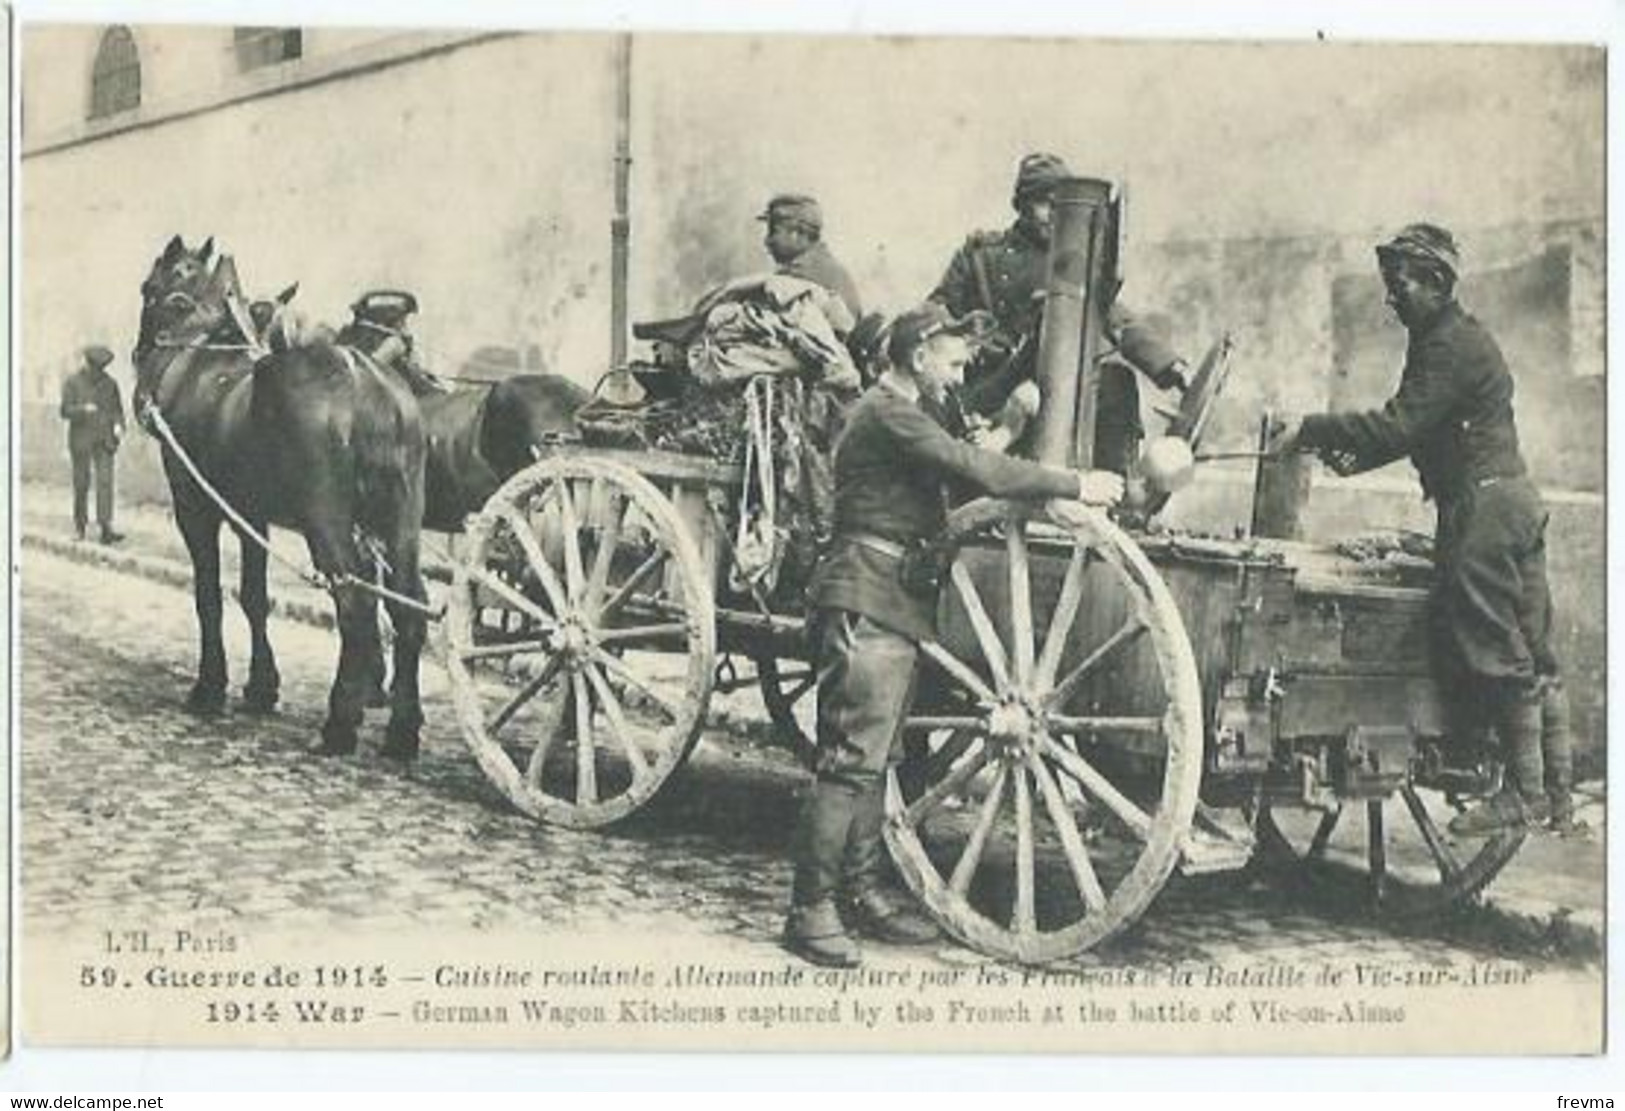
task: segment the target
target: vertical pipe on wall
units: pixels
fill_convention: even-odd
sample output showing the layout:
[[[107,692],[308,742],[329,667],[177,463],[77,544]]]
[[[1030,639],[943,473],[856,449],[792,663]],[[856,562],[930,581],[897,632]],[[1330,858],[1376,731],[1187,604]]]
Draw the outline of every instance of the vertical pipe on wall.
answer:
[[[626,33],[619,36],[616,44],[615,83],[614,213],[611,223],[611,326],[610,367],[617,368],[626,365],[628,354],[628,296],[630,229],[629,206],[629,184],[631,165],[630,135],[631,121],[632,34]]]

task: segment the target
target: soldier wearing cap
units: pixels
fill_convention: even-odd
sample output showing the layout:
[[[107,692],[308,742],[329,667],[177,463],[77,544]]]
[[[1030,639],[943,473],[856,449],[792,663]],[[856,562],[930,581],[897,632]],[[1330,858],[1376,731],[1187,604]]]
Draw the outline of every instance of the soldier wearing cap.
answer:
[[[1000,497],[1071,499],[1106,505],[1121,497],[1122,481],[1116,474],[1051,467],[982,450],[950,435],[935,418],[948,391],[958,386],[970,356],[966,326],[938,304],[928,303],[899,316],[889,330],[887,365],[876,383],[851,409],[835,454],[835,537],[818,565],[809,594],[818,668],[816,779],[806,797],[793,842],[795,876],[784,941],[790,950],[817,964],[851,967],[862,961],[854,933],[901,945],[935,939],[936,928],[881,883],[883,788],[887,767],[900,757],[900,727],[912,701],[920,641],[935,637],[936,587],[934,576],[918,574],[919,556],[945,526],[945,484],[951,480]]]
[[[414,339],[409,328],[409,318],[418,311],[418,302],[412,293],[399,290],[374,290],[364,294],[351,306],[352,320],[341,329],[336,338],[337,343],[367,352],[381,363],[392,368],[404,379],[415,396],[447,392],[446,385],[419,363],[416,357]]]
[[[930,298],[960,317],[977,310],[991,314],[997,326],[972,370],[962,400],[968,410],[1017,431],[1032,414],[1031,391],[1017,388],[1035,375],[1037,337],[1047,276],[1054,188],[1073,174],[1058,156],[1043,152],[1026,155],[1019,164],[1011,202],[1018,218],[1005,230],[976,232],[958,249]],[[1138,384],[1130,368],[1146,375],[1161,389],[1183,389],[1186,384],[1186,362],[1127,308],[1114,302],[1107,314],[1104,333],[1116,346],[1116,358],[1102,361],[1099,376],[1095,465],[1125,474],[1136,457],[1143,430],[1140,419]]]
[[[113,529],[114,511],[114,457],[125,431],[125,415],[119,387],[105,369],[113,362],[113,353],[103,345],[90,345],[81,351],[82,366],[64,382],[59,409],[61,418],[68,422],[68,444],[72,467],[74,524],[78,538],[85,539],[88,521],[88,497],[93,474],[96,491],[96,512],[102,544],[113,544],[124,538]]]
[[[781,273],[796,276],[821,286],[838,297],[850,315],[850,321],[835,322],[837,333],[846,334],[863,315],[863,309],[855,284],[845,268],[834,256],[822,238],[823,222],[821,207],[815,198],[801,194],[782,194],[772,198],[758,219],[768,225],[763,243]]]
[[[1360,473],[1408,455],[1438,513],[1435,553],[1436,574],[1430,609],[1435,671],[1445,689],[1456,695],[1470,733],[1493,727],[1503,747],[1510,773],[1504,790],[1451,822],[1451,832],[1468,837],[1550,821],[1563,828],[1572,821],[1571,764],[1567,703],[1551,642],[1553,614],[1545,567],[1546,510],[1521,456],[1513,406],[1514,383],[1500,350],[1488,331],[1454,298],[1460,257],[1452,234],[1433,224],[1410,225],[1375,251],[1390,305],[1409,336],[1398,392],[1379,410],[1315,414],[1285,421],[1271,441],[1272,450],[1318,450],[1339,473]]]

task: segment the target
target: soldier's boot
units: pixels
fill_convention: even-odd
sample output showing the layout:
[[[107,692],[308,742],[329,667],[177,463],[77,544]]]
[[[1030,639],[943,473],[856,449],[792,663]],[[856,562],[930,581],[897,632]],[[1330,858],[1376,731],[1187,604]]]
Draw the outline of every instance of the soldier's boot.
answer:
[[[884,860],[883,834],[884,816],[884,786],[878,783],[858,798],[846,844],[843,867],[844,889],[841,908],[847,926],[861,936],[896,945],[923,945],[940,939],[940,930],[914,906],[910,897],[889,887],[883,876]]]
[[[1495,725],[1508,769],[1507,781],[1500,792],[1449,822],[1449,832],[1461,837],[1482,837],[1508,830],[1544,825],[1551,811],[1545,794],[1542,742],[1541,704],[1537,697],[1506,697],[1497,708]]]
[[[1550,676],[1544,681],[1541,699],[1541,744],[1544,767],[1544,787],[1550,810],[1550,827],[1559,832],[1568,832],[1574,828],[1573,779],[1573,763],[1570,724],[1570,705],[1561,676]]]
[[[791,902],[782,942],[789,951],[813,963],[830,967],[857,967],[862,961],[861,949],[844,927],[836,901],[845,847],[852,821],[856,799],[851,791],[822,781],[814,783],[804,802],[792,844],[794,875]]]

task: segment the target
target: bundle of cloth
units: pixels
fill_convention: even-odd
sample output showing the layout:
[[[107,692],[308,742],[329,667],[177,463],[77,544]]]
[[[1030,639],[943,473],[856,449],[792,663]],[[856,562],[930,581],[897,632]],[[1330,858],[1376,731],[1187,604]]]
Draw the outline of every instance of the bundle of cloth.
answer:
[[[687,347],[688,369],[702,386],[721,387],[762,376],[799,378],[808,385],[840,394],[854,393],[861,387],[858,371],[842,337],[850,333],[855,323],[840,298],[816,283],[792,275],[774,274],[744,278],[724,285],[702,299],[695,313],[703,322],[696,338]]]
[[[699,455],[742,468],[742,486],[727,499],[733,587],[763,599],[801,588],[833,527],[833,477],[831,457],[845,402],[859,392],[862,380],[844,339],[855,324],[841,299],[816,283],[789,274],[744,277],[711,291],[687,317],[635,326],[634,336],[654,343],[655,362],[628,368],[642,386],[637,404],[617,404],[607,397],[579,412],[576,419],[588,444]]]

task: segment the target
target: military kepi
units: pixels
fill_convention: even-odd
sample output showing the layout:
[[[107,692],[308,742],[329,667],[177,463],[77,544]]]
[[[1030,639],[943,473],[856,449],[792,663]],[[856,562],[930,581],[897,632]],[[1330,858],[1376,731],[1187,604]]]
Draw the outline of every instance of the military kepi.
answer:
[[[888,356],[894,365],[903,366],[914,349],[922,343],[936,335],[967,335],[974,331],[974,324],[969,320],[956,319],[944,306],[935,302],[927,302],[899,315],[891,325],[888,346]]]
[[[1452,234],[1440,226],[1427,223],[1414,223],[1405,227],[1392,239],[1376,247],[1376,252],[1380,266],[1390,266],[1402,260],[1411,259],[1442,268],[1453,279],[1458,278],[1460,261],[1459,250]]]
[[[1059,183],[1071,177],[1072,173],[1066,164],[1059,156],[1045,152],[1034,152],[1023,157],[1019,164],[1011,203],[1018,207],[1030,197],[1051,193]]]
[[[816,232],[821,232],[823,225],[821,207],[813,196],[802,194],[781,194],[773,197],[759,216],[759,220],[771,222],[793,222],[798,223]]]
[[[351,307],[351,311],[358,317],[396,326],[402,324],[406,317],[418,312],[418,304],[414,294],[400,290],[374,290],[364,293]]]

